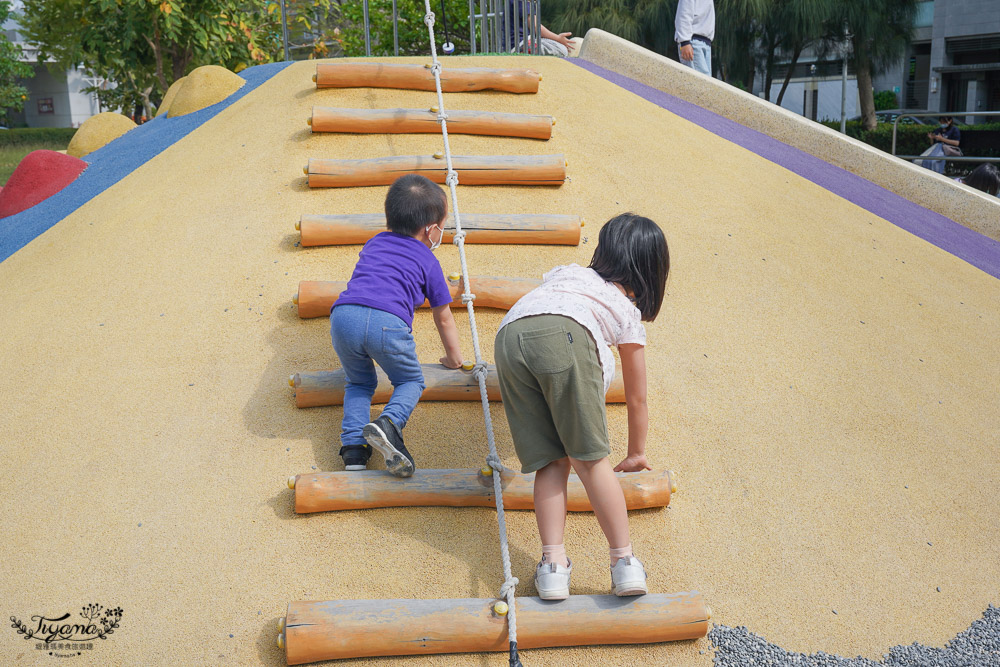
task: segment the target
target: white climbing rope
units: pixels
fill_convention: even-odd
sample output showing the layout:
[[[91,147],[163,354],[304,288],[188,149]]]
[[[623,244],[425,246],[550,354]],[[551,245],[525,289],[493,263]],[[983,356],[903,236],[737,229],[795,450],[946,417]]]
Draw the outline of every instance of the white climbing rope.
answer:
[[[454,242],[459,250],[463,287],[462,301],[468,310],[475,360],[473,373],[479,384],[489,451],[486,461],[491,469],[497,515],[504,580],[498,597],[507,601],[508,638],[511,648],[511,664],[517,664],[515,590],[519,580],[512,576],[500,472],[504,469],[496,449],[486,383],[488,371],[481,354],[474,309],[475,296],[470,290],[470,281],[464,244],[465,233],[462,229],[457,194],[458,175],[453,169],[447,125],[447,115],[445,109],[440,77],[441,65],[438,59],[434,31],[435,17],[430,5],[430,0],[424,0],[425,8],[424,21],[428,28],[432,62],[431,69],[434,77],[438,102],[437,117],[441,125],[447,171],[446,182],[450,190],[455,228]]]

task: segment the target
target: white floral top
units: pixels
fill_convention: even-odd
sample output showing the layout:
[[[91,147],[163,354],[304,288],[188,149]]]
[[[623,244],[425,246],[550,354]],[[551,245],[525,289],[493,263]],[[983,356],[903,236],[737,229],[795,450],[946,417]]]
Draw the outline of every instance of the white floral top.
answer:
[[[610,345],[633,344],[646,345],[646,335],[640,312],[616,286],[604,280],[592,269],[573,264],[554,268],[543,276],[543,284],[517,301],[501,322],[500,328],[518,319],[534,315],[551,314],[567,316],[586,328],[595,340],[603,373],[605,394],[609,389],[615,373],[615,361],[610,349]]]

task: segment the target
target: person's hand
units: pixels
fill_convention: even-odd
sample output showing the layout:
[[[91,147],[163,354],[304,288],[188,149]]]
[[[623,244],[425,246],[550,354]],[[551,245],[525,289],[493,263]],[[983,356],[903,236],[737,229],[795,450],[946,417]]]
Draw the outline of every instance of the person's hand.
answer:
[[[693,61],[694,55],[693,50],[693,46],[690,44],[688,44],[680,47],[680,58],[685,61]]]
[[[572,33],[570,32],[566,32],[564,33],[559,33],[556,38],[555,42],[556,41],[566,47],[569,51],[573,51],[575,47],[574,43],[571,41]]]
[[[463,366],[463,360],[460,358],[456,359],[446,356],[439,359],[441,364],[450,369],[457,369]]]
[[[639,472],[643,470],[652,470],[652,469],[644,454],[640,455],[628,456],[614,468],[614,472]]]

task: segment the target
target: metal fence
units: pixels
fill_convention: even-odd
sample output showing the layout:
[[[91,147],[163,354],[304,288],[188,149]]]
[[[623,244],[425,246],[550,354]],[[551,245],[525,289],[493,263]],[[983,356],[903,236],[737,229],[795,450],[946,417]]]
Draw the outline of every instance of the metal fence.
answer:
[[[502,53],[540,54],[542,45],[540,11],[540,0],[468,0],[471,54],[484,53]],[[363,21],[365,52],[367,57],[372,56],[369,0],[363,0]],[[399,16],[397,0],[392,0],[393,54],[399,57]],[[286,61],[290,59],[289,52],[285,0],[280,1],[281,8],[284,56]],[[451,53],[447,48],[443,48],[445,54]]]
[[[897,131],[899,123],[901,117],[960,117],[965,118],[970,116],[981,117],[993,117],[1000,116],[1000,111],[979,111],[975,112],[907,112],[896,117],[893,122],[893,127],[891,152],[894,156],[909,160],[943,160],[955,162],[1000,162],[1000,157],[990,157],[958,156],[954,157],[940,156],[931,157],[919,155],[896,155],[897,137]]]

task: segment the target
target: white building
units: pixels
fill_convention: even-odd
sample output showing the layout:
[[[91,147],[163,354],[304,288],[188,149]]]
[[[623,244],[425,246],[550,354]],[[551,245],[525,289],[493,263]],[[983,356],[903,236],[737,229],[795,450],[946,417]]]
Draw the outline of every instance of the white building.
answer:
[[[12,126],[25,125],[32,127],[78,127],[82,122],[101,111],[97,98],[92,94],[81,92],[85,87],[101,84],[76,68],[63,71],[51,71],[46,63],[38,62],[37,49],[23,42],[15,16],[12,11],[11,17],[2,27],[8,39],[22,48],[22,60],[34,69],[35,77],[20,81],[29,93],[22,112],[8,112],[8,121]],[[20,3],[14,3],[12,10],[20,10]]]

